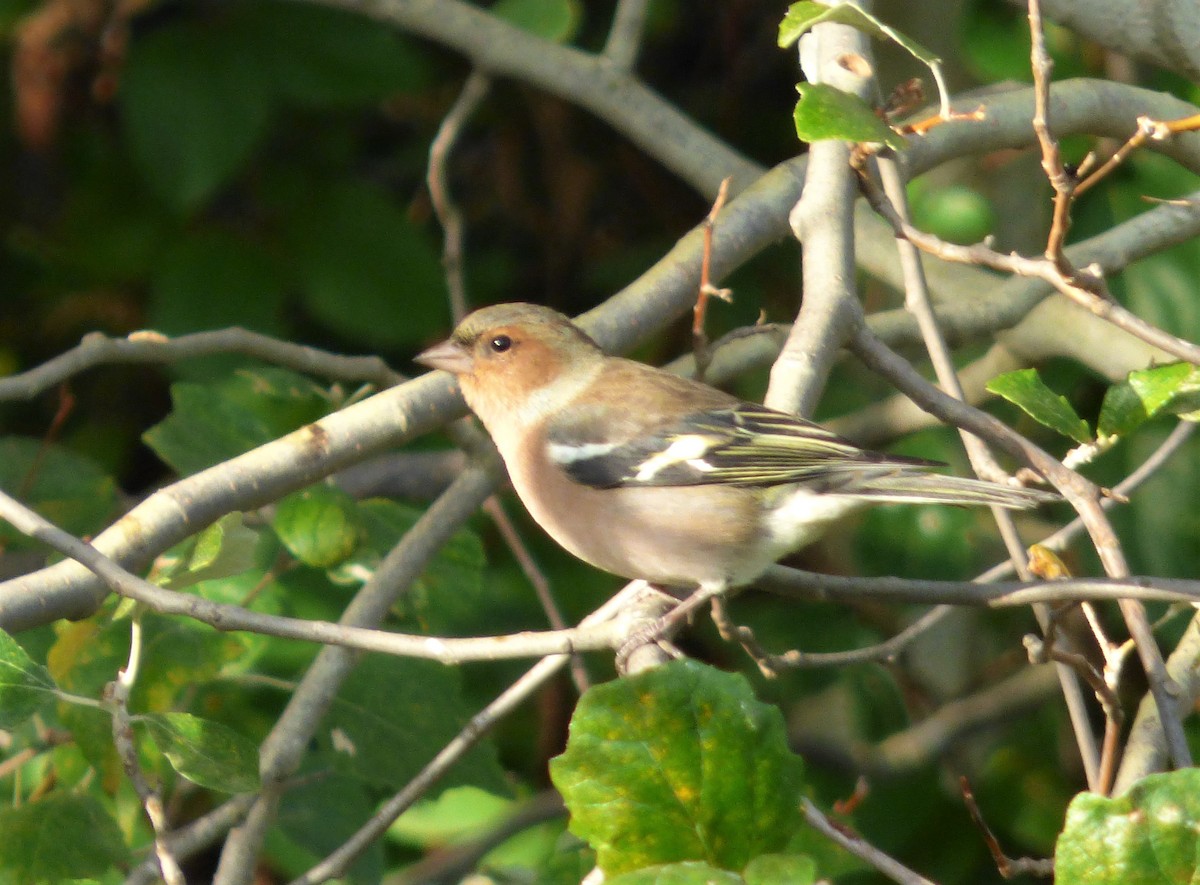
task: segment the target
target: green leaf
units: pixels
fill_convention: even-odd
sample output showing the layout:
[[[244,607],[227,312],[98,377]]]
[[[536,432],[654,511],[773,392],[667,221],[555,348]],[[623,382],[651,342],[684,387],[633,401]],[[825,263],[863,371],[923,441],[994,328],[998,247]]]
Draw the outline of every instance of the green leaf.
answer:
[[[471,708],[463,698],[459,675],[455,670],[433,662],[384,656],[366,656],[346,681],[327,718],[320,743],[334,752],[339,769],[379,788],[398,789],[404,785],[433,758],[434,754],[455,736],[471,715]],[[489,742],[476,747],[439,784],[439,790],[468,783],[502,796],[509,792]]]
[[[1098,423],[1099,434],[1108,436],[1128,434],[1144,422],[1164,413],[1179,415],[1186,420],[1197,420],[1200,407],[1200,367],[1186,363],[1175,363],[1131,372],[1125,382],[1113,386],[1106,392]]]
[[[1093,437],[1087,422],[1083,420],[1065,398],[1053,392],[1041,379],[1036,369],[1023,369],[995,376],[986,386],[987,390],[1015,404],[1040,423],[1082,444],[1089,443]]]
[[[802,141],[809,142],[834,139],[855,142],[884,143],[896,149],[904,149],[905,139],[889,127],[866,102],[854,95],[824,84],[800,83],[796,87],[801,96],[795,107],[794,120],[797,134]]]
[[[767,854],[754,858],[742,872],[743,877],[748,885],[811,885],[817,881],[818,870],[815,860],[807,855],[787,854]]]
[[[568,43],[577,33],[582,16],[582,9],[578,0],[498,0],[489,9],[490,13],[546,41],[558,43]]]
[[[961,50],[961,61],[979,81],[991,83],[1009,81],[1024,83],[1031,82],[1030,60],[1031,42],[1027,17],[1014,7],[980,0],[973,0],[963,5],[959,39]],[[1059,78],[1064,75],[1056,57],[1055,73]],[[1052,56],[1058,56],[1053,49],[1053,40],[1049,39]]]
[[[289,495],[278,501],[271,525],[281,541],[296,558],[308,565],[318,568],[326,568],[342,562],[353,552],[359,541],[362,525],[356,501],[345,492],[325,484],[319,484]]]
[[[252,370],[240,370],[216,383],[179,382],[171,386],[173,409],[169,416],[142,435],[146,444],[181,475],[188,475],[234,457],[318,419],[330,411],[330,402],[319,387],[304,377],[288,371],[274,368],[260,368]]]
[[[205,529],[158,557],[150,579],[161,586],[179,590],[202,582],[234,576],[254,568],[257,563],[256,555],[261,538],[260,532],[246,526],[242,513],[230,513]]]
[[[551,776],[571,812],[571,830],[595,848],[600,866],[610,876],[656,864],[696,860],[724,869],[740,869],[754,856],[782,849],[797,826],[797,803],[803,782],[803,762],[789,750],[780,711],[756,700],[745,678],[684,660],[590,689],[581,699],[573,719],[566,751],[551,762]]]
[[[790,6],[780,26],[778,45],[782,48],[788,47],[814,26],[826,22],[835,22],[848,25],[874,38],[898,44],[919,60],[931,66],[941,61],[938,56],[917,42],[856,6],[847,4],[832,7],[809,0],[803,0]]]
[[[129,853],[117,824],[96,799],[90,796],[55,792],[35,802],[0,810],[0,875],[22,885],[57,885],[69,880],[100,876],[127,861]]]
[[[275,825],[269,833],[267,844],[273,870],[284,880],[296,879],[346,842],[364,821],[377,810],[377,796],[370,794],[361,781],[334,771],[327,753],[317,753],[309,756],[289,787],[281,798]],[[384,878],[384,840],[374,840],[362,853],[339,881],[360,885],[378,885]]]
[[[988,198],[970,186],[939,183],[935,186],[921,179],[909,185],[909,194],[913,223],[922,230],[954,243],[967,244],[980,242],[995,230],[997,222],[996,215]]]
[[[651,866],[604,880],[611,885],[745,885],[745,880],[736,873],[716,868],[704,862],[688,861],[677,863]],[[804,885],[803,880],[797,885]]]
[[[131,167],[124,145],[102,132],[81,132],[75,144],[76,155],[70,171],[62,170],[73,184],[63,193],[56,235],[55,264],[61,269],[78,274],[90,284],[125,286],[136,280],[139,288],[161,253],[164,241],[175,222],[156,196],[145,186],[139,173]]]
[[[147,445],[181,475],[192,474],[250,450],[274,438],[259,416],[225,397],[217,386],[180,382],[171,386],[172,412],[163,421],[146,431],[143,438]]]
[[[1154,416],[1165,412],[1186,417],[1200,408],[1200,367],[1186,363],[1177,363],[1129,373],[1128,382],[1143,404],[1148,414]]]
[[[251,792],[259,787],[257,746],[225,725],[186,713],[177,712],[139,716],[137,721],[145,727],[153,740],[178,772],[192,782],[210,789],[232,793]]]
[[[413,92],[430,84],[431,70],[420,47],[400,34],[356,12],[313,5],[271,1],[242,3],[235,16],[243,39],[257,48],[262,65],[270,72],[276,94],[289,104],[320,109],[366,106],[400,92]]]
[[[1200,769],[1186,769],[1170,773],[1151,775],[1134,785],[1126,796],[1110,799],[1090,793],[1081,793],[1071,802],[1055,853],[1055,882],[1060,885],[1165,885],[1195,881],[1200,855]]]
[[[415,227],[386,195],[366,185],[340,183],[328,187],[307,185],[294,206],[286,208],[288,250],[295,258],[293,270],[305,307],[320,323],[357,344],[379,349],[410,345],[433,338],[445,324],[444,304],[445,282],[438,253],[426,232]]]
[[[97,618],[66,623],[59,625],[57,638],[47,653],[47,664],[51,675],[63,691],[83,697],[99,698],[104,687],[128,660],[130,633],[128,622],[108,620],[102,627]],[[74,744],[108,784],[124,775],[113,744],[111,716],[104,711],[81,705],[60,703],[59,717],[63,726],[71,733]]]
[[[134,688],[131,705],[135,710],[164,711],[177,707],[183,697],[191,694],[198,685],[218,678],[230,665],[237,666],[243,664],[248,648],[257,643],[255,637],[236,632],[223,632],[208,625],[181,618],[148,613],[142,616],[143,645],[142,664],[138,681]]]
[[[1130,434],[1149,419],[1144,403],[1127,380],[1111,386],[1105,393],[1097,423],[1097,433],[1100,438],[1123,436]]]
[[[1131,264],[1123,270],[1120,279],[1125,293],[1124,304],[1146,322],[1190,340],[1200,337],[1200,305],[1195,297],[1195,283],[1200,267],[1200,246],[1192,240],[1167,251],[1148,256]],[[1181,180],[1177,187],[1187,186]]]
[[[0,630],[0,728],[12,728],[20,724],[40,708],[55,697],[57,688],[48,670],[32,660],[21,646],[6,632]]]
[[[0,440],[0,488],[15,497],[63,530],[80,537],[89,536],[99,531],[114,513],[116,506],[116,489],[114,481],[91,460],[62,447],[24,438],[11,437]],[[44,549],[43,545],[27,537],[6,521],[0,519],[0,546],[24,549]]]
[[[264,247],[240,235],[220,230],[207,230],[191,234],[169,246],[158,260],[150,285],[150,327],[169,335],[238,326],[278,336],[285,331],[282,321],[283,283],[281,272]]]
[[[122,117],[133,160],[145,179],[174,210],[184,215],[198,208],[239,171],[266,133],[273,103],[270,77],[265,76],[254,46],[242,38],[234,24],[214,14],[209,21],[176,18],[135,36],[122,77],[121,91]]]
[[[513,800],[500,797],[474,787],[460,787],[446,790],[435,799],[419,802],[397,819],[388,830],[389,838],[401,844],[426,849],[435,849],[444,845],[462,842],[483,831],[499,825],[513,810],[515,804]]]

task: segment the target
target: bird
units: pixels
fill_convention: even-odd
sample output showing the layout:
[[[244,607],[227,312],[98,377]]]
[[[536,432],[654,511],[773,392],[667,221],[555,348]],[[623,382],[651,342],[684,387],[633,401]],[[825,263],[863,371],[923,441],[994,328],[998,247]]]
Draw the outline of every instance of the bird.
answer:
[[[1021,510],[1059,499],[1051,492],[929,472],[941,462],[865,450],[814,422],[730,395],[705,384],[639,362],[610,355],[566,316],[546,306],[517,302],[484,307],[466,316],[447,339],[414,357],[418,364],[455,375],[466,403],[495,442],[517,495],[534,520],[565,550],[601,570],[667,588],[691,588],[697,600],[749,585],[779,559],[817,539],[830,523],[867,504],[893,502],[991,505]]]

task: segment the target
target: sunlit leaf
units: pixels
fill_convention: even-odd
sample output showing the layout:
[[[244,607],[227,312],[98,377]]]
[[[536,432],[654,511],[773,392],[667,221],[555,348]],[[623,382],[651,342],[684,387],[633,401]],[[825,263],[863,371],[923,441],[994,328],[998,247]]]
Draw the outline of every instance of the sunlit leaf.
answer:
[[[1082,444],[1091,441],[1092,435],[1089,426],[1076,412],[1066,398],[1052,391],[1042,380],[1036,369],[1024,369],[998,375],[986,384],[987,390],[1015,404],[1040,423]]]
[[[1131,372],[1128,381],[1150,415],[1156,415],[1164,412],[1186,416],[1200,409],[1200,367],[1185,363],[1178,363],[1145,370]]]
[[[1127,795],[1111,799],[1088,792],[1079,794],[1068,808],[1066,822],[1055,852],[1055,880],[1058,885],[1154,885],[1195,881],[1200,855],[1200,769],[1184,769],[1170,773],[1151,775],[1134,785]]]
[[[566,751],[551,762],[551,775],[571,813],[571,830],[592,845],[604,872],[613,875],[657,864],[702,861],[720,869],[737,870],[758,855],[781,850],[797,827],[797,804],[803,780],[803,763],[789,750],[779,709],[758,702],[745,679],[690,661],[681,661],[589,689],[577,706]]]
[[[1120,435],[1129,433],[1142,423],[1161,414],[1177,414],[1188,420],[1196,420],[1200,409],[1200,367],[1185,363],[1175,363],[1131,372],[1125,382],[1114,385],[1106,392],[1098,423],[1098,431],[1104,435]]]
[[[905,139],[889,127],[866,102],[854,95],[824,84],[801,83],[796,86],[801,96],[795,107],[794,120],[797,133],[800,139],[806,142],[835,139],[853,142],[883,143],[900,150],[905,146]]]
[[[829,6],[809,0],[791,4],[780,26],[778,43],[781,48],[788,47],[814,26],[826,22],[836,22],[848,25],[877,39],[889,40],[902,47],[919,60],[929,65],[940,61],[939,57],[916,41],[855,5],[847,4]]]
[[[138,719],[177,771],[189,780],[207,788],[230,793],[248,792],[258,788],[258,749],[252,742],[223,724],[185,713],[146,714]]]
[[[256,559],[255,555],[261,539],[260,532],[246,526],[241,512],[227,515],[158,558],[150,580],[176,590],[182,589],[204,581],[214,580],[240,574],[254,567]]]
[[[817,881],[817,865],[813,858],[804,855],[788,854],[766,854],[753,859],[741,873],[748,885],[810,885]]]
[[[716,868],[707,863],[696,861],[652,866],[604,879],[610,885],[745,885],[746,881],[739,875],[733,872]],[[799,885],[805,885],[802,879]]]

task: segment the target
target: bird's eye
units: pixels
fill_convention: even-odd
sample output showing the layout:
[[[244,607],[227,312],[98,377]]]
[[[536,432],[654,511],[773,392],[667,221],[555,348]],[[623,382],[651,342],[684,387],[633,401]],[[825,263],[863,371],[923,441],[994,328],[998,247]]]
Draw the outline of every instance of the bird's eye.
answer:
[[[489,346],[494,353],[503,353],[509,350],[513,343],[511,338],[506,335],[498,335],[489,340]]]

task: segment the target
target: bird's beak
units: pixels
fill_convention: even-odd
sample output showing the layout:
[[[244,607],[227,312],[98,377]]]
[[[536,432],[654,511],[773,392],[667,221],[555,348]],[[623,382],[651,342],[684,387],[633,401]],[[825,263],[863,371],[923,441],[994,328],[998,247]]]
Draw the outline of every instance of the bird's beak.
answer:
[[[472,368],[473,362],[469,353],[464,347],[451,339],[436,345],[426,350],[414,357],[414,362],[433,369],[440,369],[456,375],[469,373]]]

